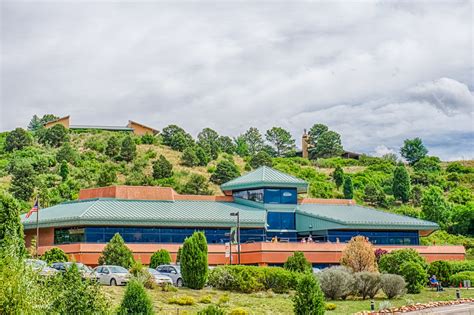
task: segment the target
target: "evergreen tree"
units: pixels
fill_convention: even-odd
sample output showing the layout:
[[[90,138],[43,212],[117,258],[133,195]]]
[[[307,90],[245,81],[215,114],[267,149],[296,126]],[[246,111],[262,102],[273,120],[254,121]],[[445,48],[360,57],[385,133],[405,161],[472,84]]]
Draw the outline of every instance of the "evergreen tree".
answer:
[[[128,315],[137,314],[146,315],[150,315],[154,314],[153,305],[151,299],[147,293],[142,283],[136,279],[132,279],[127,285],[122,301],[120,305],[117,313],[120,315]]]
[[[56,159],[60,164],[63,160],[64,161],[71,163],[75,163],[78,157],[78,153],[76,151],[69,143],[70,142],[65,142],[58,151],[56,155]]]
[[[210,128],[204,128],[198,135],[198,140],[197,142],[199,146],[203,148],[210,157],[214,160],[218,158],[218,155],[220,151],[219,142],[218,143],[219,138],[219,134],[214,130]]]
[[[25,147],[30,146],[32,143],[32,138],[30,134],[28,132],[21,128],[17,128],[7,134],[5,141],[5,145],[4,150],[7,152],[11,152],[15,150],[21,150]]]
[[[39,117],[35,114],[30,121],[30,122],[28,126],[28,130],[31,131],[35,131],[40,128],[42,127],[41,121]]]
[[[218,140],[219,147],[220,151],[229,154],[234,154],[236,147],[233,141],[230,137],[226,136],[220,136]]]
[[[117,173],[116,169],[114,165],[110,163],[105,163],[100,170],[97,182],[98,187],[104,187],[109,186],[113,184],[117,181]]]
[[[99,264],[101,265],[105,264],[110,265],[118,265],[127,268],[129,268],[134,260],[132,252],[125,244],[123,239],[118,232],[113,237],[107,244],[102,252],[102,254],[99,259]]]
[[[68,131],[63,125],[59,124],[57,124],[50,128],[46,129],[39,135],[39,139],[38,140],[41,144],[45,145],[49,145],[52,147],[59,147],[64,143],[69,141],[69,136]]]
[[[176,257],[176,264],[180,264],[180,261],[182,252],[182,248],[181,245],[178,249],[178,251]]]
[[[120,142],[118,137],[114,136],[111,136],[107,141],[107,145],[105,151],[105,153],[108,157],[113,158],[117,157],[119,155],[120,151]]]
[[[173,165],[162,155],[161,154],[157,160],[153,162],[153,177],[154,179],[158,179],[169,178],[173,176]]]
[[[272,159],[270,155],[266,152],[265,151],[261,151],[259,152],[253,156],[251,158],[249,162],[250,166],[255,169],[261,166],[267,166],[271,167],[272,165]]]
[[[206,150],[204,149],[199,145],[198,145],[195,150],[196,156],[199,162],[198,163],[199,166],[207,166],[210,160],[210,157]]]
[[[336,186],[338,190],[342,185],[344,181],[344,173],[342,167],[338,165],[335,169],[332,175],[334,181],[336,185]]]
[[[320,124],[314,124],[311,128],[308,134],[309,150],[309,154],[311,159],[322,158],[326,158],[338,156],[342,154],[343,150],[340,135],[334,131],[330,131],[326,125]]]
[[[163,143],[168,146],[175,150],[182,151],[188,147],[192,146],[195,143],[191,135],[185,132],[185,130],[180,127],[176,125],[169,125],[163,129],[161,134]]]
[[[186,239],[184,243],[180,259],[181,271],[185,285],[192,289],[202,289],[207,282],[208,272],[208,251],[206,238],[203,232],[194,232],[192,236]]]
[[[411,188],[410,187],[410,177],[406,169],[403,165],[395,167],[394,173],[393,184],[392,189],[394,197],[398,200],[400,200],[405,203],[409,201]]]
[[[64,160],[63,159],[60,165],[59,174],[64,182],[65,181],[66,181],[69,175],[69,167],[66,161]]]
[[[264,145],[264,141],[262,136],[257,128],[253,127],[251,127],[243,134],[243,138],[245,141],[247,145],[248,151],[250,155],[254,155],[262,149]]]
[[[26,254],[26,250],[24,240],[23,226],[20,220],[20,205],[12,196],[0,190],[0,257],[4,255],[12,257],[22,257]]]
[[[232,162],[225,160],[223,160],[217,164],[215,172],[212,175],[210,179],[212,182],[219,185],[231,180],[241,175],[236,165]]]
[[[10,191],[15,198],[25,201],[29,201],[34,191],[35,187],[36,179],[36,175],[32,165],[28,161],[24,160],[20,160],[12,163],[9,168],[9,172],[12,176],[12,179],[10,187]]]
[[[343,192],[345,200],[346,199],[353,199],[354,196],[353,191],[354,190],[352,180],[350,176],[345,176],[344,183]]]
[[[416,138],[412,139],[406,139],[403,146],[400,150],[401,155],[412,165],[427,155],[428,151],[422,142],[423,141],[419,138]]]
[[[320,287],[319,282],[313,274],[307,274],[302,276],[298,282],[295,295],[293,298],[293,303],[294,313],[297,315],[321,315],[325,313],[325,305],[323,293]]]
[[[386,197],[384,192],[381,188],[381,187],[375,184],[370,182],[365,186],[364,191],[364,201],[365,201],[375,206],[380,206],[385,207],[386,205]]]
[[[280,127],[274,127],[269,130],[267,130],[266,135],[266,140],[272,144],[276,150],[276,155],[279,157],[285,156],[295,150],[295,141],[292,137],[290,133],[286,130]]]
[[[209,188],[209,184],[207,179],[203,176],[198,174],[192,174],[191,176],[184,186],[181,192],[182,193],[186,194],[201,195],[210,195],[213,193],[212,192]]]
[[[439,187],[435,186],[431,186],[423,192],[422,201],[422,212],[425,219],[436,222],[442,226],[446,226],[447,222],[446,222],[450,215],[451,210],[450,206],[446,200],[443,195],[443,191]]]
[[[169,252],[165,249],[161,249],[158,251],[154,252],[150,259],[150,263],[149,267],[155,269],[160,265],[169,264],[171,263],[171,256]]]
[[[181,159],[181,164],[189,167],[193,167],[198,165],[200,161],[199,160],[193,147],[187,147],[183,152]]]
[[[283,267],[288,270],[296,272],[305,273],[312,273],[312,266],[310,262],[305,257],[303,252],[301,252],[295,251],[292,256],[288,257],[288,258]]]
[[[129,136],[123,139],[121,146],[120,154],[120,158],[124,161],[129,162],[133,160],[135,158],[136,154],[136,147],[135,143],[132,138]]]

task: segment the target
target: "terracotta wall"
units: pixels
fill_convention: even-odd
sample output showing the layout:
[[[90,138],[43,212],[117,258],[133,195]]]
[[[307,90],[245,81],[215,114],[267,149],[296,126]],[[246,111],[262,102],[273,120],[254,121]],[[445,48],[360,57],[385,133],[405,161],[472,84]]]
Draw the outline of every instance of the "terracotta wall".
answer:
[[[39,246],[49,246],[54,245],[54,228],[40,228],[40,239]],[[31,247],[31,240],[36,237],[36,229],[32,229],[24,231],[25,237],[25,243],[27,247]]]

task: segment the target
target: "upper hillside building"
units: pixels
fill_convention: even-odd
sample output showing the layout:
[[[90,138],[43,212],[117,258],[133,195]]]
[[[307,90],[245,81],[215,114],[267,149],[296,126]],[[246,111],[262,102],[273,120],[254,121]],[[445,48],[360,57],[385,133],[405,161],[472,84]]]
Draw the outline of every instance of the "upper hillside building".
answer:
[[[40,250],[44,251],[52,246],[61,247],[77,260],[90,264],[97,264],[97,260],[102,249],[115,233],[120,233],[127,244],[144,263],[148,262],[151,254],[158,249],[166,247],[174,256],[182,242],[196,230],[204,231],[209,245],[209,264],[222,264],[227,262],[225,243],[229,241],[230,228],[236,226],[236,218],[230,214],[240,213],[242,264],[282,264],[293,251],[300,250],[315,264],[333,264],[338,262],[346,242],[356,235],[364,235],[376,246],[389,250],[405,247],[413,247],[428,258],[464,259],[464,250],[463,246],[419,246],[419,237],[427,235],[439,227],[435,223],[358,206],[351,200],[299,198],[299,194],[307,193],[308,187],[307,182],[268,167],[261,167],[256,170],[226,183],[221,186],[226,196],[209,196],[179,195],[172,188],[117,186],[82,190],[77,201],[66,202],[40,211],[39,223],[40,231]],[[28,245],[36,232],[36,216],[22,217]],[[314,243],[300,243],[310,236]]]
[[[70,125],[70,116],[65,116],[49,122],[45,124],[45,128],[50,128],[55,125],[63,125],[66,129],[85,130],[98,130],[117,131],[121,131],[132,132],[137,135],[142,135],[149,134],[153,135],[158,133],[159,131],[150,127],[144,125],[130,120],[126,126],[112,126],[90,125]]]

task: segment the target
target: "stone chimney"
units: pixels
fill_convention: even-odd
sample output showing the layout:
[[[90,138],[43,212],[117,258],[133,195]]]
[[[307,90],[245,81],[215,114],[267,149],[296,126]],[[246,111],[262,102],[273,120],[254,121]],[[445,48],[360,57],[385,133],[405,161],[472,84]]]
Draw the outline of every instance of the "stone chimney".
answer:
[[[308,152],[308,136],[307,131],[308,130],[304,129],[304,133],[302,137],[302,156],[303,158],[307,158],[309,157]]]

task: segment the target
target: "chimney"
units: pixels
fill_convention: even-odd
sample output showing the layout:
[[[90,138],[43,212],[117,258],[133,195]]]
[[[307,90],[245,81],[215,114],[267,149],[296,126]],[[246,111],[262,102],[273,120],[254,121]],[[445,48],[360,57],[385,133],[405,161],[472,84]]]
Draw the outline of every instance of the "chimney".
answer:
[[[304,129],[304,133],[302,137],[302,157],[304,158],[308,158],[308,136],[307,131],[308,130]]]

